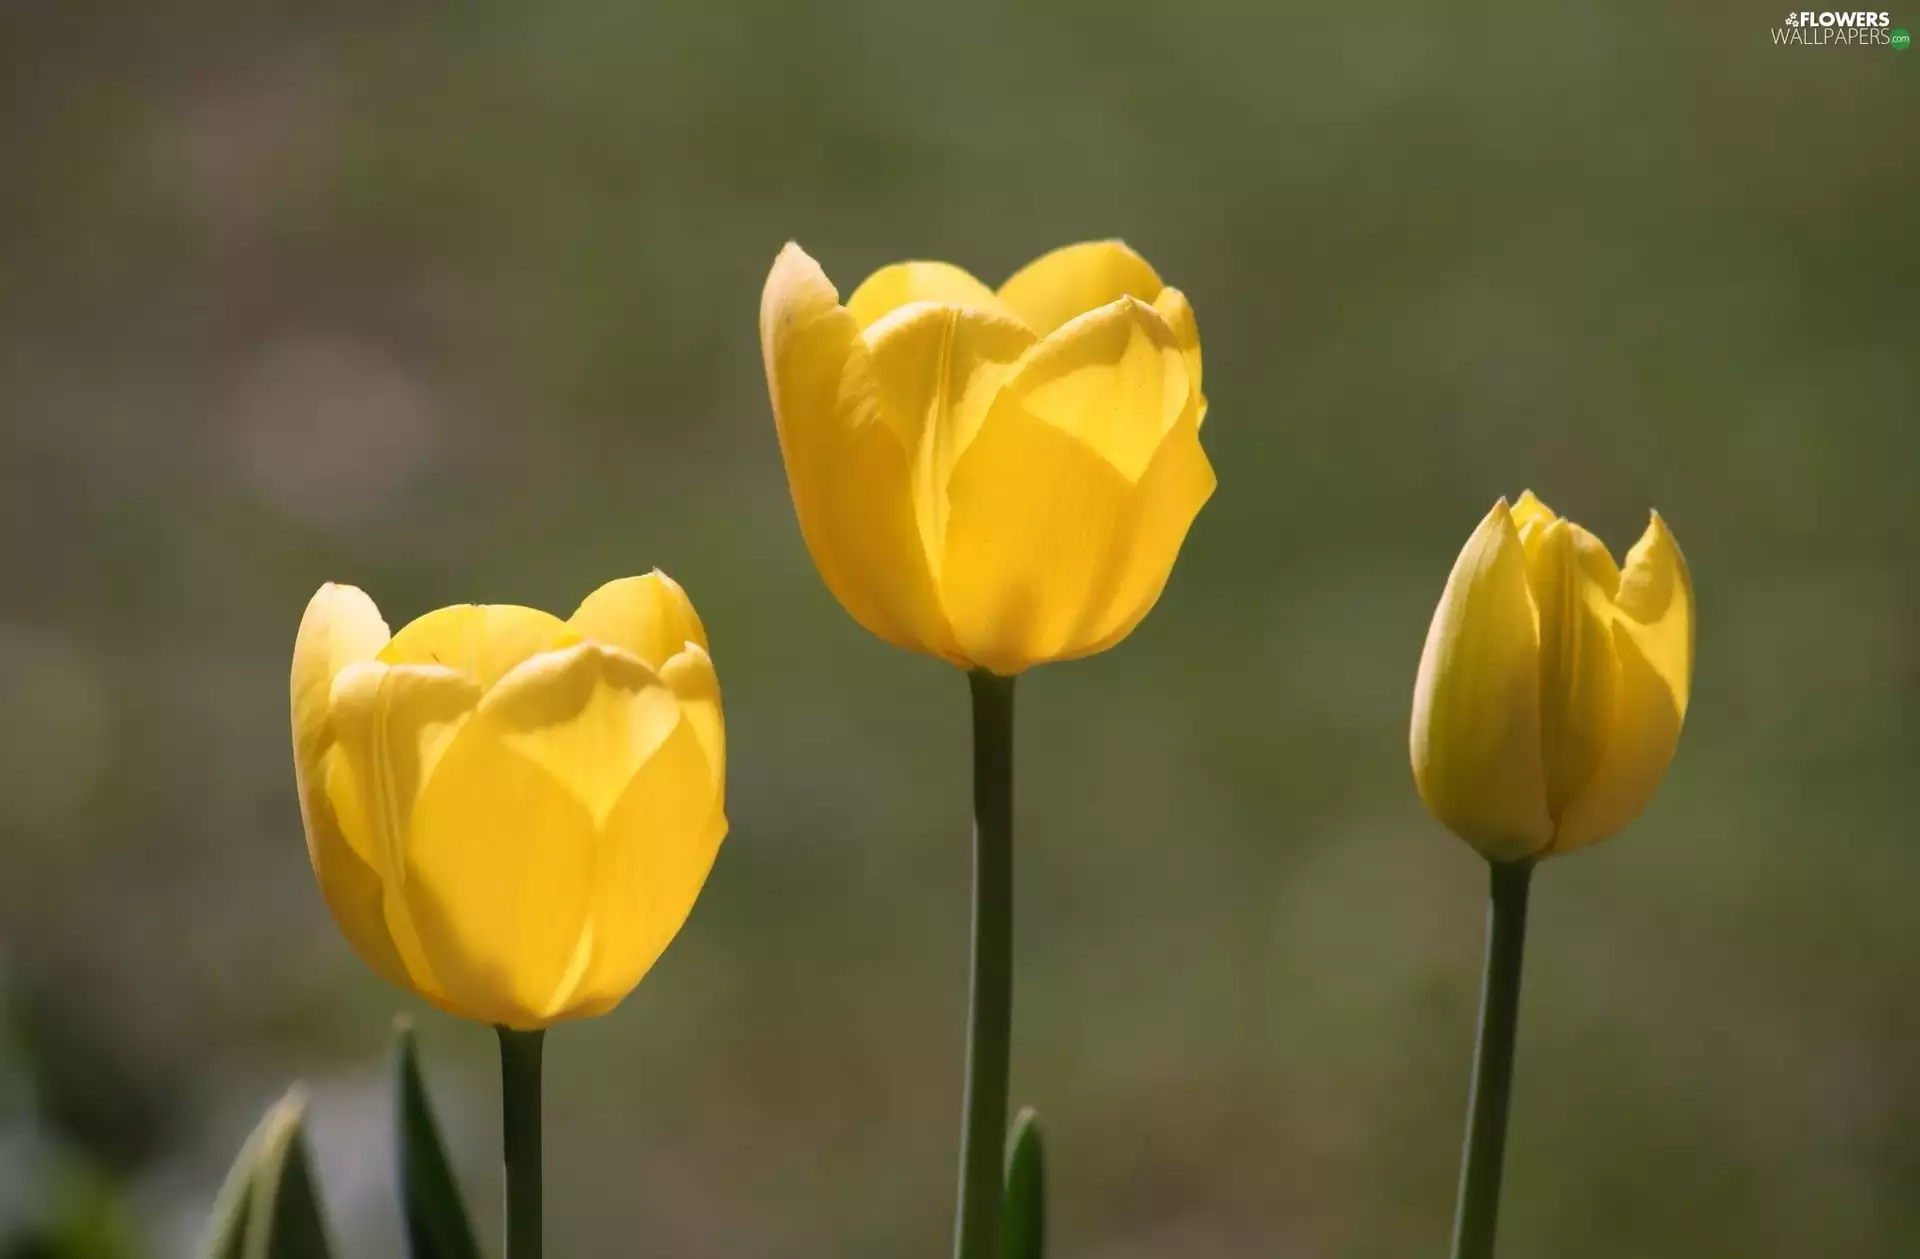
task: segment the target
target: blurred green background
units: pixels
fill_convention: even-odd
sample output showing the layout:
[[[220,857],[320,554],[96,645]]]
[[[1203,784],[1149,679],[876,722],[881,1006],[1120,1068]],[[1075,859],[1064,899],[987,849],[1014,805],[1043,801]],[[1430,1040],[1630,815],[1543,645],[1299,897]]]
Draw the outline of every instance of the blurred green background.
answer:
[[[554,1254],[803,1259],[944,1254],[950,1216],[964,1007],[968,856],[965,685],[951,670],[869,640],[823,590],[793,525],[754,334],[759,285],[782,242],[800,239],[842,287],[900,257],[950,258],[995,281],[1054,244],[1119,234],[1194,299],[1205,340],[1217,491],[1158,609],[1122,648],[1021,684],[1015,1093],[1049,1121],[1058,1254],[1102,1258],[1441,1254],[1465,1096],[1481,929],[1482,867],[1423,814],[1406,763],[1409,692],[1428,618],[1458,546],[1495,497],[1529,487],[1624,551],[1658,506],[1692,560],[1701,614],[1691,722],[1663,791],[1628,835],[1545,870],[1537,885],[1503,1235],[1505,1256],[1908,1256],[1920,1249],[1920,856],[1913,805],[1920,713],[1920,440],[1920,52],[1774,46],[1775,9],[1755,4],[1257,6],[1235,3],[480,4],[30,1],[0,6],[0,946],[9,1023],[0,1084],[0,1254],[185,1257],[229,1156],[287,1079],[306,1078],[342,1255],[395,1254],[382,1054],[397,995],[365,972],[333,930],[308,871],[290,773],[284,677],[300,609],[323,579],[365,586],[395,624],[447,601],[519,601],[564,612],[603,578],[664,566],[705,614],[728,700],[732,834],[686,932],[621,1011],[550,1037],[549,1230]],[[420,1010],[428,1066],[477,1209],[495,1226],[493,1038]]]

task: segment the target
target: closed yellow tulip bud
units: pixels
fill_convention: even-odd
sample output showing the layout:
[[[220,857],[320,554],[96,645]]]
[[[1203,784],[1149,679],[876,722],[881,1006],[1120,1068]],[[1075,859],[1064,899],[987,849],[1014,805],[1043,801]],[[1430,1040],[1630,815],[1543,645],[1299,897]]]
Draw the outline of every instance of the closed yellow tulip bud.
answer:
[[[1125,245],[1110,241],[1068,246],[1034,261],[996,291],[945,262],[911,262],[885,267],[862,283],[845,304],[814,260],[790,243],[774,262],[762,299],[760,329],[769,389],[795,508],[806,543],[828,587],[858,623],[890,643],[1010,677],[1035,664],[1090,655],[1120,642],[1157,602],[1188,529],[1216,483],[1199,438],[1205,412],[1197,325],[1186,299]]]
[[[311,600],[298,631],[291,672],[292,729],[298,790],[311,859],[327,904],[348,941],[377,973],[453,1014],[524,1031],[610,1010],[634,987],[677,933],[703,885],[724,835],[724,732],[718,686],[701,623],[681,587],[657,572],[600,587],[566,620],[525,607],[459,605],[428,613],[391,635],[372,599],[354,587],[325,584]]]
[[[1636,817],[1651,798],[1675,751],[1688,703],[1694,640],[1694,607],[1690,575],[1676,541],[1657,512],[1620,568],[1603,543],[1581,526],[1557,517],[1529,492],[1510,510],[1503,498],[1484,519],[1457,559],[1429,630],[1415,688],[1411,732],[1412,765],[1420,794],[1435,817],[1493,861],[1509,861],[1564,853],[1612,835]]]

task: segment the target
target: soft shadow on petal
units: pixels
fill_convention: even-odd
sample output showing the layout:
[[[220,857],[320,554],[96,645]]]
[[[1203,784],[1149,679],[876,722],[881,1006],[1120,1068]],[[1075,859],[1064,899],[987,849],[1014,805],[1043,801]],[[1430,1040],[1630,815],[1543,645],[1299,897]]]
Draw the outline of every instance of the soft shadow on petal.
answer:
[[[657,671],[690,641],[706,648],[707,637],[699,617],[682,587],[658,569],[648,574],[608,582],[587,597],[566,623],[583,640],[612,644],[631,653]]]
[[[1654,794],[1676,750],[1688,705],[1694,634],[1693,592],[1689,571],[1675,541],[1656,512],[1640,542],[1631,550],[1621,579],[1613,637],[1619,682],[1607,755],[1594,779],[1563,817],[1552,851],[1566,853],[1615,834],[1641,813]]]
[[[348,666],[335,681],[332,697],[337,744],[327,766],[325,789],[345,842],[359,859],[378,876],[383,889],[380,920],[415,989],[438,1003],[446,994],[422,950],[403,890],[405,858],[416,801],[446,750],[469,719],[480,697],[479,687],[461,672],[437,666],[390,666],[370,661]]]
[[[679,701],[683,717],[697,736],[709,769],[716,805],[724,799],[726,756],[723,713],[717,675],[706,651],[690,643],[683,652],[668,661],[660,675]]]
[[[1602,600],[1610,606],[1617,595],[1621,578],[1620,570],[1604,543],[1587,529],[1571,521],[1565,523],[1571,531],[1576,559]]]
[[[1105,596],[1089,604],[1088,615],[1072,634],[1074,644],[1062,658],[1085,656],[1106,650],[1125,638],[1154,607],[1166,585],[1190,527],[1216,487],[1215,473],[1198,439],[1199,415],[1197,407],[1191,419],[1183,421],[1169,434],[1135,488],[1112,549]]]
[[[1555,520],[1528,542],[1527,581],[1538,614],[1541,753],[1549,814],[1557,820],[1593,778],[1605,753],[1616,689],[1616,668],[1611,629],[1613,609],[1608,593],[1593,579],[1577,551],[1575,529],[1568,521]]]
[[[565,1017],[599,1014],[617,1005],[649,970],[681,928],[706,881],[727,828],[725,814],[711,793],[708,761],[692,721],[683,721],[645,763],[601,828],[593,893],[593,952],[580,981],[566,999]]]
[[[957,467],[950,484],[951,512],[942,569],[942,597],[967,660],[1005,676],[1071,651],[1073,631],[1097,596],[1120,533],[1130,514],[1135,486],[1079,439],[1003,400]]]
[[[816,263],[792,243],[777,258],[763,294],[760,323],[764,363],[790,489],[803,537],[825,582],[852,617],[871,632],[899,646],[951,658],[955,648],[938,603],[911,496],[911,461],[890,426],[882,419],[867,352],[855,322]]]
[[[498,723],[477,716],[454,742],[420,800],[407,856],[405,893],[426,954],[446,990],[449,1006],[469,1019],[523,1029],[546,1025],[580,968],[579,961],[592,944],[586,934],[592,902],[597,831],[587,807],[545,769],[503,745]]]
[[[1678,543],[1657,511],[1640,539],[1628,554],[1615,602],[1620,613],[1633,625],[1636,638],[1656,671],[1665,679],[1684,718],[1689,698],[1695,635],[1694,595],[1690,572]]]
[[[601,643],[582,643],[529,660],[501,682],[480,706],[487,737],[542,767],[573,794],[596,823],[603,819],[641,767],[680,721],[677,697],[641,659],[618,648]]]
[[[544,611],[515,605],[481,605],[465,604],[441,608],[421,616],[402,628],[380,652],[378,659],[390,665],[431,665],[457,670],[486,690],[512,669],[535,654],[562,645],[576,637],[558,617]]]
[[[1001,286],[998,296],[1042,338],[1072,319],[1125,296],[1152,304],[1165,286],[1150,264],[1119,239],[1078,243],[1057,249],[1029,263]]]
[[[1553,529],[1563,529],[1570,535],[1574,558],[1591,582],[1605,606],[1603,610],[1610,616],[1611,603],[1619,586],[1620,572],[1605,544],[1588,530],[1571,520],[1556,516],[1542,506],[1528,492],[1512,513],[1531,565],[1538,560],[1540,551]]]
[[[1184,414],[1194,393],[1183,355],[1165,321],[1150,306],[1128,297],[1074,319],[1040,344],[1003,388],[1001,399],[1071,435],[1109,462],[1124,480],[1137,481],[1166,436]]]
[[[1037,342],[1024,325],[995,315],[945,306],[917,304],[898,309],[864,333],[883,416],[909,454],[912,467],[912,497],[922,545],[937,579],[949,508],[947,486],[954,466],[974,438],[991,404],[1022,358]]]
[[[1151,304],[1166,322],[1184,356],[1192,388],[1199,394],[1202,390],[1202,375],[1203,359],[1196,317],[1186,296],[1177,288],[1167,287]],[[1201,411],[1204,417],[1204,398],[1202,394]]]
[[[1420,794],[1437,819],[1493,860],[1517,859],[1541,851],[1553,837],[1540,750],[1540,675],[1535,614],[1528,588],[1525,552],[1504,499],[1481,522],[1459,555],[1431,622],[1416,681],[1410,736],[1411,761]]]
[[[872,274],[857,287],[845,305],[862,331],[898,308],[916,302],[938,303],[992,314],[1018,321],[1018,317],[989,287],[960,267],[937,261],[912,261],[887,266]]]
[[[1683,715],[1668,684],[1651,662],[1628,624],[1616,622],[1614,629],[1619,679],[1617,702],[1606,757],[1591,782],[1563,815],[1551,850],[1558,855],[1612,836],[1639,815],[1652,797],[1676,749]]]

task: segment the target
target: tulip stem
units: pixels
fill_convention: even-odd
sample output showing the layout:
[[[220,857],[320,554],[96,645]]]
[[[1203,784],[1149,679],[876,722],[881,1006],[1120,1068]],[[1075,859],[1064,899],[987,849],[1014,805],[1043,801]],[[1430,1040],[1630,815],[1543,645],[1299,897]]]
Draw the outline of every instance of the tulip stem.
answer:
[[[507,1259],[542,1259],[542,1110],[541,1087],[543,1030],[517,1031],[504,1027],[498,1027],[502,1078],[502,1121],[505,1182],[505,1251]]]
[[[1483,986],[1454,1229],[1452,1259],[1489,1259],[1493,1257],[1514,1064],[1529,888],[1533,862],[1490,862],[1490,901]]]
[[[1013,920],[1012,801],[1013,679],[978,670],[970,673],[973,731],[974,805],[973,913],[969,1029],[954,1251],[955,1259],[994,1259],[998,1248],[1003,1194],[1002,1163],[1009,1089]]]

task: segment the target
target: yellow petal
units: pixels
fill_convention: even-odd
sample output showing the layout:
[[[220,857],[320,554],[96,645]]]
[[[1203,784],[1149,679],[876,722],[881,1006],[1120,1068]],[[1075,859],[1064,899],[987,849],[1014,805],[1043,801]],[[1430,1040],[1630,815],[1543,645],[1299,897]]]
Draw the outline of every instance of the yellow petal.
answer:
[[[1096,606],[1112,554],[1126,543],[1118,536],[1127,516],[1133,488],[1110,464],[1076,438],[1015,408],[989,422],[956,470],[951,486],[952,511],[943,569],[943,598],[960,647],[968,662],[1007,676],[1073,651],[1073,630]]]
[[[1177,288],[1167,287],[1153,301],[1153,306],[1167,324],[1184,356],[1192,389],[1199,393],[1202,388],[1202,354],[1196,317],[1185,295]],[[1204,419],[1204,401],[1200,410]]]
[[[1693,588],[1689,570],[1679,546],[1660,515],[1654,512],[1642,537],[1628,554],[1614,603],[1657,673],[1672,693],[1680,714],[1684,717],[1688,703],[1694,648],[1695,622]]]
[[[501,745],[538,765],[570,791],[598,825],[610,811],[637,771],[681,720],[677,697],[643,661],[621,649],[597,643],[583,643],[529,660],[502,683],[501,693],[482,706]]]
[[[1557,519],[1540,532],[1537,545],[1528,548],[1527,579],[1538,615],[1541,749],[1549,814],[1557,820],[1593,779],[1606,748],[1614,701],[1616,668],[1611,629],[1611,600],[1582,564],[1576,550],[1575,526]]]
[[[912,458],[912,496],[921,543],[937,581],[948,516],[947,486],[955,464],[972,441],[994,397],[1036,339],[1022,324],[999,316],[947,306],[916,304],[897,310],[864,333],[883,416]]]
[[[999,298],[1042,338],[1080,315],[1128,296],[1152,304],[1165,286],[1153,268],[1121,240],[1106,240],[1069,245],[1055,250],[1028,264],[1000,287]]]
[[[1089,616],[1078,626],[1061,658],[1085,656],[1107,650],[1130,634],[1159,600],[1192,523],[1216,487],[1215,474],[1199,441],[1199,410],[1168,434],[1132,495],[1128,515],[1110,556],[1109,596],[1090,603]]]
[[[407,844],[405,893],[423,948],[453,1005],[471,1018],[523,1028],[543,1026],[565,1010],[588,971],[595,945],[592,912],[596,880],[601,877],[601,829],[642,766],[681,725],[678,701],[643,662],[618,648],[583,642],[527,661],[493,688],[442,755],[418,800]],[[710,786],[703,773],[693,787],[704,794]]]
[[[633,654],[657,671],[690,642],[707,648],[707,636],[695,609],[680,585],[657,569],[647,575],[608,582],[587,597],[566,623],[583,640],[612,644]]]
[[[1182,353],[1165,321],[1148,305],[1127,297],[1073,320],[1046,340],[1031,356],[1005,388],[1004,399],[1038,419],[1076,437],[1112,465],[1127,481],[1137,481],[1165,437],[1196,397]]]
[[[341,758],[338,749],[333,747],[304,772],[300,800],[310,857],[323,897],[339,930],[362,961],[379,976],[402,990],[420,990],[386,925],[386,890],[379,871],[363,857],[341,822],[334,795],[341,792],[349,815],[355,817],[360,844],[369,845],[373,842],[365,822],[364,796],[350,785],[343,789],[335,780],[334,764]]]
[[[948,486],[950,513],[941,572],[942,600],[967,659],[1006,675],[1032,664],[1084,653],[1136,608],[1117,609],[1118,595],[1162,582],[1186,527],[1211,487],[1211,473],[1189,459],[1167,474],[1179,493],[1165,502],[1140,498],[1146,472],[1174,424],[1195,414],[1182,356],[1164,322],[1144,303],[1125,299],[1074,322],[1033,352],[1002,388],[976,438],[956,464]]]
[[[1538,499],[1530,489],[1524,491],[1510,510],[1515,525],[1524,535],[1529,525],[1537,521],[1543,526],[1558,518],[1554,512]]]
[[[918,302],[931,302],[985,312],[1018,321],[994,291],[962,268],[943,262],[917,261],[889,265],[875,272],[856,289],[845,305],[862,331],[899,307]]]
[[[1610,737],[1605,757],[1592,781],[1562,818],[1554,852],[1570,851],[1614,834],[1638,816],[1654,793],[1676,749],[1689,698],[1694,632],[1693,591],[1682,552],[1656,512],[1642,538],[1629,555],[1616,601],[1613,640],[1619,679]]]
[[[912,462],[881,414],[867,350],[854,320],[817,264],[796,245],[789,244],[775,261],[763,294],[760,325],[764,362],[790,488],[803,537],[824,581],[849,613],[871,633],[906,648],[953,659],[955,648],[938,602],[911,495]]]
[[[1572,555],[1586,576],[1597,586],[1605,603],[1613,604],[1613,596],[1620,588],[1620,568],[1604,543],[1581,526],[1541,507],[1539,499],[1532,499],[1532,509],[1522,521],[1519,509],[1513,510],[1513,520],[1521,532],[1521,543],[1526,549],[1526,563],[1537,562],[1550,530],[1558,526],[1572,536]]]
[[[1620,570],[1603,542],[1584,527],[1567,520],[1566,525],[1572,536],[1575,557],[1582,570],[1597,589],[1603,602],[1610,605],[1617,595],[1621,579]]]
[[[679,701],[683,717],[697,738],[709,771],[716,808],[724,798],[726,759],[723,712],[717,676],[707,652],[695,645],[689,645],[686,650],[669,660],[661,672],[661,677]]]
[[[593,954],[563,1013],[567,1017],[600,1014],[618,1004],[644,976],[681,928],[706,880],[727,829],[725,814],[707,788],[708,765],[693,720],[684,720],[645,763],[603,825],[593,887]]]
[[[1542,512],[1536,512],[1520,525],[1517,511],[1515,517],[1530,565],[1537,560],[1551,529],[1557,526],[1570,532],[1574,558],[1586,575],[1598,588],[1605,601],[1610,603],[1619,587],[1620,572],[1603,542],[1583,527],[1572,521]]]
[[[380,923],[404,970],[407,985],[438,1004],[447,996],[421,946],[405,893],[405,859],[415,807],[444,752],[471,715],[481,696],[480,686],[460,671],[435,665],[390,666],[375,660],[352,664],[336,678],[332,693],[333,722],[338,742],[328,763],[324,788],[347,846],[380,879]]]
[[[525,659],[576,639],[559,618],[540,610],[512,605],[464,605],[441,608],[423,615],[401,629],[377,656],[382,662],[393,665],[431,665],[459,671],[486,690]]]
[[[375,604],[363,591],[351,586],[326,583],[313,595],[297,631],[291,674],[291,704],[297,769],[319,752],[328,739],[326,724],[329,696],[334,677],[349,663],[373,658],[389,640],[389,631]]]
[[[296,637],[290,679],[290,700],[297,793],[311,862],[324,899],[343,934],[371,968],[397,986],[407,987],[406,971],[386,934],[382,906],[383,892],[379,874],[346,838],[325,787],[335,741],[330,718],[330,695],[335,676],[349,664],[372,658],[388,640],[388,629],[372,600],[355,587],[327,583],[316,592],[305,611]]]
[[[1493,860],[1512,860],[1539,852],[1553,839],[1542,764],[1539,644],[1524,549],[1504,499],[1491,510],[1459,554],[1431,623],[1416,679],[1410,738],[1412,766],[1421,797],[1439,821]]]

